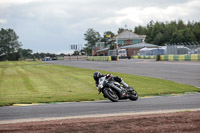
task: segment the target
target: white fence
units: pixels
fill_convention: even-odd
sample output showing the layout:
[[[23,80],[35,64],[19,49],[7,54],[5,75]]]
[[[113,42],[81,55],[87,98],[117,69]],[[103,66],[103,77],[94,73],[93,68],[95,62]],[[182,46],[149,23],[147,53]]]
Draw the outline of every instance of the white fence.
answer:
[[[200,54],[200,43],[196,42],[194,44],[194,42],[192,43],[183,43],[171,44],[167,44],[166,47],[165,55],[174,54],[174,55],[189,54]]]
[[[108,56],[116,56],[117,55],[117,51],[115,50],[109,50],[108,52]]]

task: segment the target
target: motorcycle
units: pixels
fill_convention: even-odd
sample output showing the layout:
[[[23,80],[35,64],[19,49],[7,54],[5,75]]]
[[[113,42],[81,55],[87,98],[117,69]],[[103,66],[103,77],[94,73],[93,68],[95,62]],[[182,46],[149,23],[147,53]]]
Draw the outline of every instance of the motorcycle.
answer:
[[[129,100],[136,101],[138,99],[138,95],[136,91],[131,87],[130,86],[126,88],[121,85],[120,83],[115,81],[112,76],[106,76],[99,78],[99,83],[97,87],[97,88],[99,92],[99,95],[102,91],[104,97],[109,99],[110,101],[114,102],[118,102],[118,100],[127,99],[131,99]]]

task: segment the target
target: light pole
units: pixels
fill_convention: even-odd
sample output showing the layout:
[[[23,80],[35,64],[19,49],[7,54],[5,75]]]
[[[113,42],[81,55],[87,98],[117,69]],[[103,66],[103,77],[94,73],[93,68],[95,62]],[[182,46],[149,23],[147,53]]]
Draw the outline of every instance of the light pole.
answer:
[[[118,37],[116,37],[116,56],[118,56]]]

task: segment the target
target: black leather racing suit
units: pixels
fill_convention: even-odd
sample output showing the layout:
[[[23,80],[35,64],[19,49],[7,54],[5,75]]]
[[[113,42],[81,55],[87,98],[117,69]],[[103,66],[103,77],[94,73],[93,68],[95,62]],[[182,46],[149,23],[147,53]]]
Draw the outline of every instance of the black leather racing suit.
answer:
[[[99,77],[99,78],[104,77],[106,77],[106,79],[112,78],[113,79],[117,82],[121,83],[122,81],[122,79],[121,78],[117,76],[113,77],[113,75],[111,74],[101,74]],[[99,79],[97,79],[96,81],[95,79],[96,87],[97,87],[99,83]]]

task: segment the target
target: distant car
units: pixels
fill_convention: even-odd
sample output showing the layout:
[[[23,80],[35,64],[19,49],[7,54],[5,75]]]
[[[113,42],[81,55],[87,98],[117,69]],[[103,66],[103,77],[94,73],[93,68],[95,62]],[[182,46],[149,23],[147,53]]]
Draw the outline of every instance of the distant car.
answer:
[[[57,60],[57,57],[53,57],[52,60]]]

